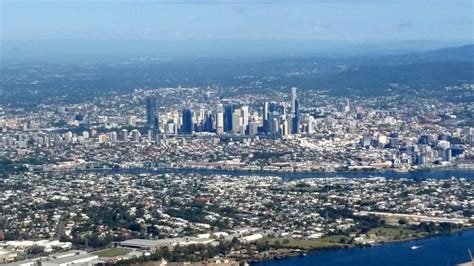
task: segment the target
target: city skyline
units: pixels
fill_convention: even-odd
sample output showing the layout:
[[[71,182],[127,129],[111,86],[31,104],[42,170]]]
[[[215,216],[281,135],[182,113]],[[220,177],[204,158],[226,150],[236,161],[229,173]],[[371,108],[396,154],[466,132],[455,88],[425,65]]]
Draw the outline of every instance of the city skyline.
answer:
[[[474,1],[468,0],[17,0],[0,0],[0,266],[99,266],[103,265],[168,266],[272,266],[287,265],[418,266],[471,265],[474,240]]]

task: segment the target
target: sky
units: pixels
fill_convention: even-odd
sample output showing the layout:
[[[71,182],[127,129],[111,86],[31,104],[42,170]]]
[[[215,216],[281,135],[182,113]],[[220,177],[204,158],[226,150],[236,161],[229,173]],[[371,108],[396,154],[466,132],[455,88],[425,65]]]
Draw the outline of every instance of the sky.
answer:
[[[45,1],[41,0],[0,0],[0,41],[18,41],[54,39],[115,40],[119,39],[156,40],[176,40],[201,39],[205,40],[224,39],[311,39],[333,41],[355,41],[378,40],[398,41],[411,40],[473,40],[474,14],[473,0],[285,0],[174,0],[163,1],[157,0],[97,0],[93,1],[76,0]]]

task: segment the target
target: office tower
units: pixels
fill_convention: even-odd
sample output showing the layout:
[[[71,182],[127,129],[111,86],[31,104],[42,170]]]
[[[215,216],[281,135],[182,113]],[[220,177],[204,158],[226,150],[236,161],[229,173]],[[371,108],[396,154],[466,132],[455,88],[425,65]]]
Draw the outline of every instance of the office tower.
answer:
[[[197,114],[196,115],[196,120],[195,118],[196,124],[198,124],[199,125],[204,123],[207,118],[206,112],[207,111],[201,108]]]
[[[224,107],[224,132],[228,132],[232,131],[233,127],[232,129],[233,122],[232,119],[234,110],[234,106],[230,104],[229,104]]]
[[[314,119],[313,116],[309,116],[309,118],[307,122],[307,128],[306,132],[309,134],[313,134],[315,130],[315,126],[316,124]]]
[[[290,124],[288,120],[285,120],[282,125],[282,129],[281,134],[284,136],[288,136],[290,133]]]
[[[231,130],[233,134],[238,134],[242,133],[241,129],[242,125],[241,120],[242,120],[241,113],[241,109],[235,109],[232,115],[232,130]]]
[[[344,109],[343,111],[347,113],[350,112],[350,103],[349,99],[345,99],[345,104]]]
[[[267,127],[265,131],[266,134],[270,134],[274,132],[271,130],[275,127],[273,127],[273,122],[275,121],[274,117],[274,113],[272,112],[268,112],[266,127]]]
[[[123,142],[128,142],[128,130],[126,129],[122,129],[121,132],[120,136],[120,140]]]
[[[293,115],[296,111],[296,107],[297,93],[297,88],[295,87],[294,86],[291,90],[291,112]]]
[[[271,122],[270,133],[274,134],[279,133],[280,124],[278,118],[277,118],[273,116],[272,116],[270,120],[271,120]]]
[[[263,111],[263,131],[265,134],[269,133],[269,104],[268,102],[264,102]]]
[[[203,127],[203,131],[206,132],[214,132],[214,116],[212,114],[208,114],[204,122]]]
[[[444,148],[446,149],[441,149],[440,152],[442,155],[443,162],[444,161],[450,162],[452,159],[452,150],[449,148]]]
[[[182,120],[181,133],[184,134],[192,134],[193,132],[193,127],[192,114],[191,110],[187,109],[184,109],[182,113]]]
[[[248,130],[248,134],[251,135],[256,135],[258,133],[258,129],[259,123],[256,121],[250,121],[249,123]]]
[[[159,122],[156,109],[156,98],[152,96],[150,96],[146,98],[146,125],[149,130],[152,130],[157,131],[157,130],[159,126]]]
[[[249,112],[249,107],[247,106],[242,106],[241,111],[242,121],[242,125],[241,125],[243,134],[247,132],[247,128],[249,124],[250,113]]]
[[[295,109],[293,118],[292,123],[292,134],[299,134],[300,132],[300,123],[301,117],[299,109],[299,101],[296,99],[294,103],[294,105]]]
[[[218,134],[222,134],[224,131],[224,113],[222,112],[218,112],[216,115],[216,133]]]

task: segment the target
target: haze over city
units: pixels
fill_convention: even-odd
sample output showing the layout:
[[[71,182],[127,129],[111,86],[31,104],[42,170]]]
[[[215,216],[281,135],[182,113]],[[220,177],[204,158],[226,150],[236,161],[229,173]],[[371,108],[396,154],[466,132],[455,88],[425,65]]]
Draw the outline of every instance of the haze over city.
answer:
[[[0,264],[23,266],[119,265],[264,266],[294,265],[417,266],[473,265],[474,221],[474,43],[473,2],[468,0],[351,0],[219,0],[64,1],[0,0]]]

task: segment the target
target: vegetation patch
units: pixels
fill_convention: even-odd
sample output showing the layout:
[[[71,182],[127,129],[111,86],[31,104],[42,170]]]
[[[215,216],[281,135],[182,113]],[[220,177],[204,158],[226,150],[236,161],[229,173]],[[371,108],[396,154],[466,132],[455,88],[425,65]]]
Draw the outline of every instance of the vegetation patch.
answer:
[[[128,254],[130,251],[126,249],[116,248],[110,248],[101,250],[97,251],[92,253],[96,255],[97,255],[100,257],[114,257]]]

